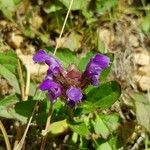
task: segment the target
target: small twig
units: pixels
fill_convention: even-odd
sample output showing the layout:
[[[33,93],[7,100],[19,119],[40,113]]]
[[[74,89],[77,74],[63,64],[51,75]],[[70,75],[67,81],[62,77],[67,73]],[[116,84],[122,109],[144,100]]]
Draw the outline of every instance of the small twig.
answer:
[[[30,83],[30,70],[28,66],[26,67],[27,71],[27,77],[26,82],[25,95],[24,100],[27,100],[29,95]]]
[[[15,124],[16,134],[14,143],[13,148],[13,150],[15,149],[19,142],[21,138],[23,130],[24,129],[21,123],[22,122],[16,122]]]
[[[131,149],[131,150],[135,150],[139,149],[139,145],[143,142],[145,138],[145,134],[142,134],[137,140],[137,141],[133,146]]]
[[[55,55],[57,51],[61,37],[63,33],[65,27],[69,14],[70,13],[73,2],[73,0],[71,0],[67,13],[67,14],[64,21],[63,26],[61,30],[61,32],[59,36],[58,41],[56,44],[56,45],[53,55]]]
[[[18,71],[19,79],[21,92],[22,100],[24,100],[25,92],[25,86],[23,77],[23,73],[20,61],[18,58],[18,69],[17,67]]]
[[[7,150],[11,150],[11,147],[8,136],[4,126],[3,125],[3,124],[0,119],[0,128],[4,137],[4,138],[6,145]]]

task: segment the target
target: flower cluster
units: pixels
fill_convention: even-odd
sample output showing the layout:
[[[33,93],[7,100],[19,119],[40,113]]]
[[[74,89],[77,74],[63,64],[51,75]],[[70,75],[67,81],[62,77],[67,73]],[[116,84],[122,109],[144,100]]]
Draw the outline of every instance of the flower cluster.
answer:
[[[47,96],[51,101],[53,104],[57,99],[57,98],[61,96],[70,107],[74,107],[78,103],[82,101],[83,101],[84,97],[83,90],[90,84],[94,85],[92,86],[97,86],[99,83],[99,77],[101,73],[104,69],[108,67],[110,61],[108,57],[104,55],[100,54],[95,55],[94,57],[90,59],[89,63],[88,63],[84,72],[83,73],[77,69],[77,68],[74,64],[70,64],[66,70],[65,70],[60,62],[51,55],[48,55],[44,50],[40,50],[34,55],[33,59],[35,63],[45,62],[49,67],[47,71],[47,74],[45,78],[38,88],[43,91],[48,91]]]

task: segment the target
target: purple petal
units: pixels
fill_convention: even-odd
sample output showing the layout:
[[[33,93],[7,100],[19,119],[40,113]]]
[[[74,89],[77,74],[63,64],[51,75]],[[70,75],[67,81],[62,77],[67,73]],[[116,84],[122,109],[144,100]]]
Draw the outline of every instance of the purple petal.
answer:
[[[103,69],[107,68],[110,62],[110,61],[109,57],[106,56],[101,54],[97,54],[91,61],[93,61],[90,63],[95,63],[96,64]]]
[[[95,86],[98,86],[99,84],[99,75],[95,75],[91,77],[91,84]]]
[[[51,80],[47,79],[45,79],[41,84],[39,87],[40,89],[44,91],[44,90],[48,90],[48,94],[47,95],[49,99],[50,99],[53,103],[55,99],[56,100],[60,95],[61,97],[62,91],[61,90],[61,86],[55,82]]]
[[[61,88],[59,87],[55,88],[54,88],[48,91],[47,96],[51,101],[53,104],[55,102],[57,98],[61,96],[62,92],[61,93]]]
[[[43,91],[46,90],[50,90],[50,89],[59,87],[60,85],[53,81],[48,79],[46,79],[40,84],[39,88]]]
[[[47,72],[47,77],[46,75],[45,79],[53,80],[53,75],[52,74],[48,74]]]
[[[47,54],[44,50],[40,50],[33,56],[33,60],[37,63],[40,62],[45,62],[49,67],[47,74],[52,76],[58,74],[62,69],[61,63],[52,56]]]
[[[59,73],[60,73],[60,72],[62,69],[62,67],[59,61],[54,58],[53,56],[49,56],[49,58],[45,60],[45,62],[49,67],[48,71],[47,72],[49,75],[51,75],[49,74],[55,75]]]
[[[43,50],[39,50],[33,57],[34,62],[38,63],[39,62],[43,62],[48,59],[49,59],[49,55]]]
[[[58,74],[58,72],[59,74],[62,69],[60,66],[54,66],[56,67],[52,66],[49,66],[48,70],[47,71],[47,75],[49,76],[53,76],[54,74],[54,76]]]
[[[71,87],[66,91],[66,94],[69,100],[73,100],[75,103],[78,102],[82,99],[83,95],[81,92],[81,90],[79,88]]]
[[[99,77],[101,73],[101,71],[107,67],[108,67],[110,61],[108,57],[104,55],[100,54],[95,55],[92,59],[91,57],[91,59],[87,65],[86,69],[84,73],[84,75],[85,75],[87,79],[89,79],[92,85],[97,86],[99,83]]]
[[[87,65],[86,72],[87,76],[99,75],[102,70],[102,68],[96,64],[94,63],[90,63]]]
[[[46,64],[54,68],[56,66],[61,66],[61,65],[58,60],[57,60],[52,56],[50,55],[48,59],[45,60]]]
[[[48,92],[46,95],[49,100],[53,103],[57,102],[55,101],[57,100],[53,98],[55,97],[52,92]]]

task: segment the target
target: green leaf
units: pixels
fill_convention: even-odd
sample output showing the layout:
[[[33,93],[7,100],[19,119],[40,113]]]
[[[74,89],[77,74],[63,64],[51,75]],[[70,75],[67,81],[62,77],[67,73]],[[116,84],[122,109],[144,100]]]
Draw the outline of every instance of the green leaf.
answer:
[[[118,135],[117,134],[115,135],[111,135],[109,138],[108,142],[111,146],[112,149],[115,150],[120,148],[121,147],[120,143],[121,144],[119,140],[118,139]]]
[[[26,37],[33,38],[35,37],[35,35],[32,30],[28,27],[26,27],[23,31],[23,33]]]
[[[148,95],[138,94],[136,93],[132,95],[132,99],[133,98],[136,110],[136,117],[139,124],[140,124],[148,130],[146,131],[149,131],[150,133],[150,114],[149,116],[150,112],[150,103]]]
[[[48,114],[50,107],[50,101],[49,101],[46,99],[42,100],[44,101],[40,101],[39,106],[39,113],[36,118],[37,124],[40,125],[45,125],[48,115]]]
[[[84,122],[73,122],[69,124],[69,126],[73,132],[75,132],[80,135],[82,136],[86,136],[90,134],[90,132],[87,126]]]
[[[19,102],[19,98],[15,95],[11,95],[4,98],[5,99],[0,100],[0,117],[2,117],[10,119],[14,119],[24,122],[26,122],[26,119],[15,112],[14,108],[14,104],[17,102]]]
[[[0,117],[3,117],[9,119],[14,119],[14,114],[15,114],[12,108],[8,108],[5,106],[1,106],[0,104]]]
[[[63,133],[64,131],[68,129],[68,124],[66,119],[64,120],[55,122],[50,125],[48,129],[48,132],[55,135]]]
[[[101,138],[99,138],[96,142],[95,148],[98,150],[108,150],[106,149],[111,150],[118,150],[120,148],[120,144],[118,140],[118,136],[116,135],[110,135],[110,137],[109,138],[105,140]]]
[[[35,96],[36,92],[37,92],[37,88],[39,88],[36,86],[38,85],[32,82],[30,83],[29,92],[30,97],[31,96]]]
[[[29,117],[26,117],[22,115],[21,115],[15,111],[14,107],[13,109],[11,109],[8,111],[9,113],[13,118],[12,119],[21,121],[21,122],[25,124],[26,122],[27,124],[28,118]]]
[[[1,51],[0,54],[0,64],[4,66],[9,70],[15,74],[16,73],[17,65],[17,55],[12,51],[14,50],[9,50],[7,51],[2,53]]]
[[[87,6],[89,2],[88,0],[77,0],[73,1],[73,3],[71,9],[72,10],[80,10],[85,9],[85,6]],[[69,7],[71,0],[59,0],[60,2],[68,8],[69,8]]]
[[[2,65],[8,69],[8,70],[14,74],[16,74],[16,69],[17,69],[15,65],[17,64],[13,65],[15,64],[4,64]]]
[[[74,52],[73,52],[68,49],[59,49],[56,54],[56,58],[57,56],[61,62],[62,60],[62,62],[64,66],[64,67],[68,67],[68,65],[72,63],[77,64],[78,60]]]
[[[118,114],[112,114],[108,115],[102,115],[100,116],[101,118],[108,128],[110,132],[111,132],[115,131],[119,126],[120,124],[120,118]]]
[[[13,119],[13,117],[10,112],[10,110],[6,109],[8,108],[2,105],[0,105],[0,117],[8,118],[9,119]],[[11,108],[11,110],[12,110],[12,109]]]
[[[58,99],[57,101],[53,106],[53,113],[51,119],[54,123],[55,122],[57,121],[66,119],[68,116],[68,108],[65,104],[64,106],[64,102],[61,101],[63,100]]]
[[[96,134],[100,134],[104,139],[107,139],[110,133],[109,129],[105,123],[104,122],[102,118],[101,120],[101,117],[97,115],[96,118],[94,127],[95,131]]]
[[[90,91],[87,95],[87,97],[86,102],[82,105],[83,111],[84,113],[88,113],[93,111],[98,108],[102,109],[106,109],[110,107],[117,101],[120,96],[121,92],[121,88],[119,84],[115,81],[110,81],[112,82],[108,82],[103,84],[98,87],[94,88],[91,90]]]
[[[19,98],[15,95],[9,95],[11,96],[6,96],[4,99],[0,100],[0,106],[9,106],[15,104],[17,102],[19,102]]]
[[[113,150],[111,146],[108,142],[105,142],[101,144],[97,149],[98,150]]]
[[[72,143],[77,143],[78,137],[79,135],[75,132],[73,132],[71,140],[74,142]]]
[[[86,56],[81,59],[78,65],[78,68],[82,71],[84,71],[86,67],[87,64],[90,60],[96,53],[95,51],[91,51],[87,53]]]
[[[15,5],[19,5],[17,4],[21,3],[22,0],[13,0]]]
[[[54,2],[49,2],[45,4],[44,8],[43,8],[46,13],[50,13],[58,11],[62,9],[63,8],[60,4],[60,2],[56,1]]]
[[[25,117],[29,118],[31,115],[33,110],[36,103],[36,101],[30,100],[26,101],[24,101],[16,103],[15,107],[15,111],[22,116]]]
[[[7,69],[7,68],[0,64],[0,75],[2,75],[9,83],[15,90],[19,95],[20,93],[20,89],[18,81],[15,75]]]
[[[112,8],[113,8],[118,4],[118,0],[110,0],[112,1],[108,0],[96,0],[96,12],[101,15],[101,14],[105,14],[104,13]]]
[[[15,11],[15,4],[13,0],[0,0],[0,9],[6,18],[12,21],[13,12]]]
[[[145,33],[149,33],[150,31],[150,21],[149,23],[150,18],[150,14],[149,14],[145,17],[144,17],[142,21],[140,26],[143,32]]]
[[[46,91],[42,91],[38,89],[37,90],[34,94],[33,100],[41,101],[45,99],[46,97]]]
[[[0,116],[5,118],[18,120],[22,122],[23,123],[27,123],[28,118],[31,116],[33,109],[35,105],[36,101],[28,100],[29,101],[20,102],[16,103],[15,108],[12,106],[11,106],[14,102],[13,103],[11,99],[8,100],[7,98],[7,103],[4,103],[4,99],[1,106],[0,104]],[[14,99],[14,101],[19,101],[16,99]],[[12,98],[14,98],[13,96]]]
[[[93,123],[96,134],[100,134],[104,139],[107,139],[109,135],[115,131],[116,131],[116,130],[119,126],[120,124],[119,115],[115,114],[110,114],[112,115],[96,115],[95,123],[94,121]]]
[[[17,59],[16,55],[12,55],[14,54],[10,52],[8,53],[9,52],[5,53],[0,53],[0,64],[4,64],[2,63],[6,64],[17,63]]]
[[[4,118],[17,120],[23,122],[21,123],[26,123],[28,118],[17,113],[13,107],[6,106],[0,105],[0,117],[4,117]]]

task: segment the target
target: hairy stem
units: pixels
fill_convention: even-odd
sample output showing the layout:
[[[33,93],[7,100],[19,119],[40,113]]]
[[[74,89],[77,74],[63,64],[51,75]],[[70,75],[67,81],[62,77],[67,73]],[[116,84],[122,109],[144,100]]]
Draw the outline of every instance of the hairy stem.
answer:
[[[51,106],[51,107],[48,113],[48,116],[46,124],[45,129],[43,132],[43,138],[41,143],[41,147],[40,150],[44,150],[46,143],[47,138],[48,128],[50,125],[51,118],[53,107],[52,103]]]

